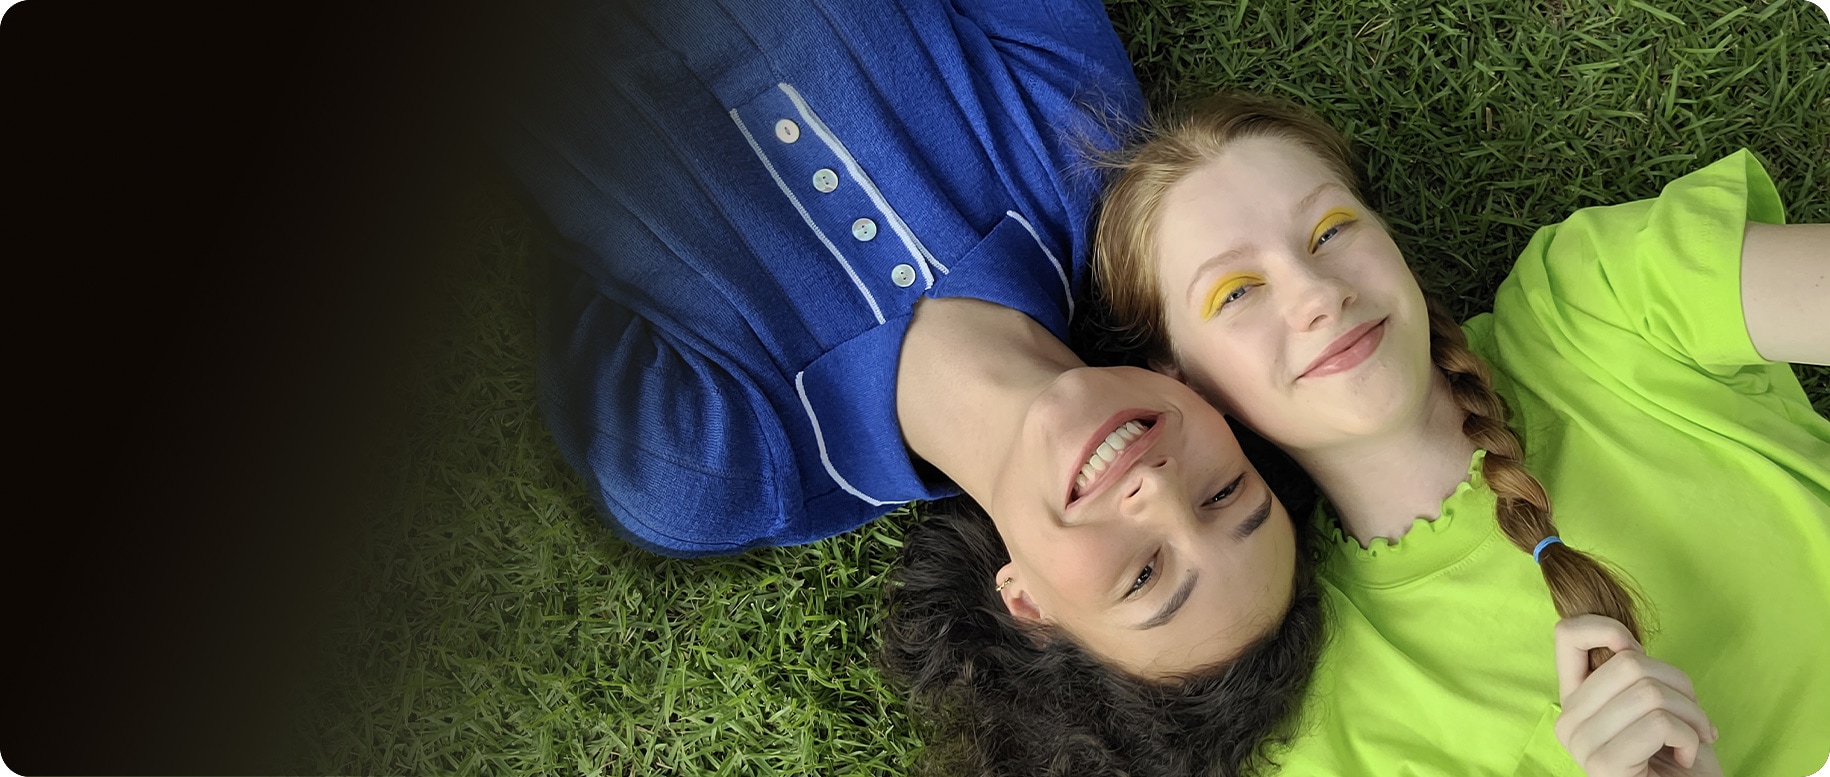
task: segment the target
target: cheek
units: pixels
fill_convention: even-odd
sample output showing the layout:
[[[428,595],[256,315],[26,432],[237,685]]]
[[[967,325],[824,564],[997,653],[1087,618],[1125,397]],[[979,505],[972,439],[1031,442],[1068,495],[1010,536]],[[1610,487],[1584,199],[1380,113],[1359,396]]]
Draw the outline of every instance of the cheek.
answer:
[[[1395,303],[1402,299],[1405,304],[1421,304],[1421,291],[1401,252],[1390,237],[1381,233],[1370,242],[1367,254],[1354,264],[1362,270],[1363,277],[1359,281],[1365,288],[1375,290]]]
[[[1069,616],[1093,609],[1112,583],[1131,548],[1119,538],[1082,528],[1064,532],[1026,549],[1021,565],[1033,580],[1042,580],[1042,586],[1032,586],[1032,595],[1046,611]]]
[[[1378,258],[1382,265],[1378,280],[1383,311],[1401,325],[1388,332],[1388,336],[1397,336],[1391,352],[1401,363],[1392,365],[1401,372],[1408,388],[1415,389],[1419,380],[1426,380],[1433,365],[1430,356],[1430,324],[1427,304],[1415,276],[1411,274],[1394,246],[1388,254]]]
[[[1222,330],[1217,324],[1188,334],[1176,342],[1178,362],[1192,387],[1213,403],[1229,410],[1255,404],[1273,391],[1273,376],[1280,367],[1271,333],[1247,324],[1235,323]]]

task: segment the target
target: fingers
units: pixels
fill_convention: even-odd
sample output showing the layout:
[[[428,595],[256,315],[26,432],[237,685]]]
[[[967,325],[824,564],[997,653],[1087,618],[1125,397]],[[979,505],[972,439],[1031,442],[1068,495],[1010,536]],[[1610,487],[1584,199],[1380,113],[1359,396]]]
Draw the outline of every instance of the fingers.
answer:
[[[1558,721],[1559,726],[1568,728],[1566,747],[1579,763],[1587,763],[1619,742],[1642,742],[1633,735],[1637,728],[1656,724],[1661,739],[1648,751],[1637,751],[1630,747],[1627,752],[1637,752],[1642,762],[1656,753],[1663,744],[1678,748],[1677,759],[1687,767],[1694,758],[1697,743],[1712,741],[1712,725],[1696,701],[1658,680],[1646,676],[1603,703],[1599,709],[1585,719],[1572,718],[1566,709],[1565,716]],[[1687,732],[1682,738],[1662,728],[1672,722],[1680,723]],[[1601,677],[1599,670],[1590,682]],[[1620,656],[1635,656],[1639,654],[1625,653]]]
[[[1602,616],[1589,615],[1566,619],[1557,625],[1555,647],[1563,712],[1555,726],[1558,738],[1590,775],[1646,775],[1649,764],[1666,747],[1673,748],[1676,762],[1688,770],[1697,760],[1700,746],[1716,739],[1715,727],[1698,703],[1695,689],[1688,676],[1673,666],[1645,655],[1643,648],[1619,622]],[[1590,673],[1587,651],[1603,647],[1614,651],[1614,657]]]
[[[1619,621],[1599,615],[1582,615],[1560,620],[1555,629],[1555,651],[1561,698],[1567,711],[1569,697],[1589,676],[1588,652],[1592,649],[1606,647],[1618,653],[1625,650],[1645,651]]]
[[[1676,750],[1678,764],[1687,769],[1694,764],[1701,744],[1694,729],[1686,722],[1662,710],[1658,710],[1636,720],[1599,748],[1587,759],[1577,758],[1588,775],[1645,774],[1648,762],[1668,745]]]
[[[1573,692],[1567,695],[1563,702],[1564,714],[1582,720],[1592,717],[1605,704],[1628,693],[1630,688],[1651,683],[1664,686],[1677,693],[1694,706],[1696,699],[1694,686],[1686,674],[1669,664],[1650,657],[1637,649],[1618,652],[1614,658],[1595,671]],[[1699,735],[1706,736],[1711,732],[1711,726],[1706,723],[1698,728]],[[1651,689],[1639,690],[1646,700],[1656,701]]]

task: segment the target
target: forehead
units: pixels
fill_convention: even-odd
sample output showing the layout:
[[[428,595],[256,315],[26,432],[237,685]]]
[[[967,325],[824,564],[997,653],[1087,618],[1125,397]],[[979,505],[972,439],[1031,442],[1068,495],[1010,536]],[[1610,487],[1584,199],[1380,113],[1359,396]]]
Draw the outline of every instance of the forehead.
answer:
[[[1234,141],[1217,156],[1170,189],[1165,198],[1161,226],[1161,248],[1168,258],[1199,249],[1202,260],[1274,225],[1282,225],[1293,217],[1290,209],[1325,183],[1340,183],[1338,178],[1319,158],[1301,146],[1280,138],[1260,136]],[[1229,245],[1215,245],[1224,239]]]

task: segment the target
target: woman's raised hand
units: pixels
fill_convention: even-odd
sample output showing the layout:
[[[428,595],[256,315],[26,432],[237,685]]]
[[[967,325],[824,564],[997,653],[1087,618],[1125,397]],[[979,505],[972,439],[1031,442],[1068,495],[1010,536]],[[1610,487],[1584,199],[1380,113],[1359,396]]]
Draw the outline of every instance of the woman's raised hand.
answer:
[[[1566,618],[1556,625],[1555,640],[1562,712],[1554,727],[1558,739],[1590,777],[1631,777],[1722,774],[1711,745],[1718,733],[1697,702],[1691,680],[1679,669],[1645,655],[1644,649],[1619,621],[1596,614]],[[1604,647],[1614,651],[1614,657],[1590,673],[1589,650]]]

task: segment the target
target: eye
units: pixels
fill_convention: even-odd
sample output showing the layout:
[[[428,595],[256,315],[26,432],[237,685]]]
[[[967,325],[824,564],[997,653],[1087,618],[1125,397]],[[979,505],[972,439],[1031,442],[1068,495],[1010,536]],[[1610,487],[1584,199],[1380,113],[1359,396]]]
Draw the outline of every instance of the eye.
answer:
[[[1344,229],[1345,224],[1338,224],[1329,228],[1321,234],[1318,238],[1314,248],[1318,249]]]
[[[1126,594],[1126,598],[1131,598],[1141,590],[1154,576],[1155,568],[1157,561],[1154,556],[1150,563],[1145,566],[1141,571]]]
[[[1229,274],[1216,283],[1209,295],[1202,311],[1203,318],[1213,318],[1224,306],[1240,299],[1252,288],[1265,282],[1263,277],[1255,273],[1242,273]]]
[[[1343,208],[1334,208],[1324,215],[1312,234],[1311,243],[1311,252],[1318,250],[1327,242],[1336,237],[1347,227],[1356,222],[1356,215],[1350,210]]]
[[[1241,486],[1244,478],[1244,474],[1242,474],[1202,504],[1204,507],[1217,505],[1227,500],[1237,493]]]

